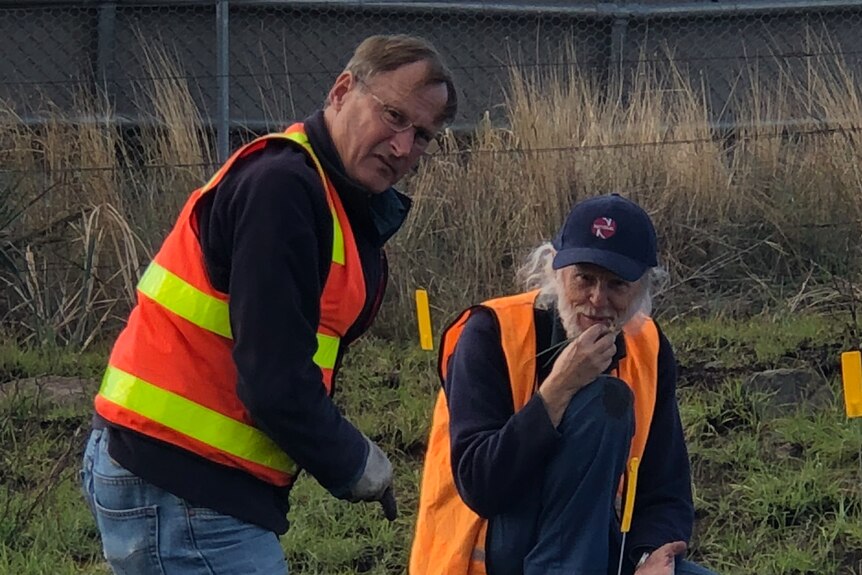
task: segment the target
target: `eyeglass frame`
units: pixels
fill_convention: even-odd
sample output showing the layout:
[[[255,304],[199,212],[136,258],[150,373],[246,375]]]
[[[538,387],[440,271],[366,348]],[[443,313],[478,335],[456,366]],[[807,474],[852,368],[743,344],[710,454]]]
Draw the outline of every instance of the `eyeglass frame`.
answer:
[[[380,112],[379,116],[382,122],[394,133],[402,133],[414,127],[414,133],[412,146],[418,150],[424,155],[428,155],[432,154],[438,150],[436,135],[425,128],[418,126],[404,114],[401,110],[387,103],[374,93],[368,83],[362,78],[356,77],[356,83],[364,87],[364,92],[371,96],[380,107]],[[400,126],[397,124],[403,124],[392,117],[393,114],[398,117],[402,118],[406,124]],[[423,145],[418,143],[420,139],[428,141]]]

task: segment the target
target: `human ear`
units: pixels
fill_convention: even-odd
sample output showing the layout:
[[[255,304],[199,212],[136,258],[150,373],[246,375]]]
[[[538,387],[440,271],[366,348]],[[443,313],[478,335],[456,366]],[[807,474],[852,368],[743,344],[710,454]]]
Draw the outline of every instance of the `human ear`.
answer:
[[[354,76],[351,72],[345,71],[338,76],[328,94],[328,102],[335,110],[340,111],[344,104],[345,98],[355,85],[356,81]]]

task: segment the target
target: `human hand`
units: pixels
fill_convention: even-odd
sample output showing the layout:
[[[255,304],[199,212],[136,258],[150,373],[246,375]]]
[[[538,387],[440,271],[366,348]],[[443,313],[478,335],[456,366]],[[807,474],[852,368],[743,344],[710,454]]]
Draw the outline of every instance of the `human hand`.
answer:
[[[604,324],[596,324],[591,326],[572,341],[566,345],[554,362],[551,371],[539,389],[539,394],[544,402],[553,426],[558,425],[571,398],[582,388],[594,380],[608,368],[616,351],[615,333]]]
[[[381,501],[385,512],[389,501],[382,501],[388,495],[392,503],[390,507],[394,509],[394,498],[391,487],[393,475],[393,471],[391,463],[383,450],[367,437],[365,437],[369,449],[362,475],[352,487],[347,498],[352,502],[363,501]]]
[[[635,572],[636,575],[674,575],[675,557],[684,553],[687,549],[687,544],[682,541],[675,541],[664,545],[652,552],[644,563]]]
[[[555,381],[560,388],[573,394],[592,381],[608,368],[616,351],[615,333],[603,324],[593,324],[565,347],[556,359],[547,380]]]

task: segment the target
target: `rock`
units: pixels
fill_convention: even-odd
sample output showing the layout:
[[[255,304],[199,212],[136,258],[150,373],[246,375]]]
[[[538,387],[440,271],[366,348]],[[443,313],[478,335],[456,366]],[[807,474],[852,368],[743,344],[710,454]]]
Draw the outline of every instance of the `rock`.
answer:
[[[812,370],[804,369],[777,369],[765,371],[752,375],[747,383],[746,389],[750,392],[766,394],[763,406],[764,410],[763,415],[770,417],[780,416],[794,410],[797,406],[806,411],[827,406],[833,401],[832,393],[827,383],[822,376]]]

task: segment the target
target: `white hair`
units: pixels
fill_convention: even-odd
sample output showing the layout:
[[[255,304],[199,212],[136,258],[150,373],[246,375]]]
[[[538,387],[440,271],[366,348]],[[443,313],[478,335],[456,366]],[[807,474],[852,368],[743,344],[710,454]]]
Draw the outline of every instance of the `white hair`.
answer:
[[[560,291],[560,270],[553,270],[552,263],[557,251],[550,242],[545,242],[531,252],[517,271],[517,281],[527,291],[540,290],[535,305],[541,309],[550,309],[557,303]],[[624,324],[631,328],[636,328],[638,321],[631,321],[651,315],[652,309],[652,302],[654,294],[666,282],[668,275],[663,268],[658,266],[649,268],[642,278],[642,286],[641,293],[633,302],[626,314]]]

